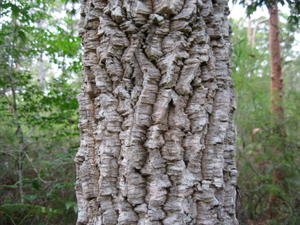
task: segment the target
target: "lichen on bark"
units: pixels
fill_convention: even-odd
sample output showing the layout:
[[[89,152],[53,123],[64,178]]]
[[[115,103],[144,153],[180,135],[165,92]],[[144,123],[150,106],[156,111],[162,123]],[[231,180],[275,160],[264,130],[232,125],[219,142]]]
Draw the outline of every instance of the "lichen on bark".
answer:
[[[179,225],[190,224],[209,225],[216,224],[233,225],[237,224],[235,209],[236,190],[235,137],[232,116],[234,110],[232,84],[230,73],[230,32],[227,16],[229,12],[226,0],[82,0],[80,34],[83,40],[84,52],[83,62],[84,68],[84,80],[82,92],[78,97],[80,105],[80,116],[81,146],[75,158],[77,170],[76,190],[78,205],[77,225]]]

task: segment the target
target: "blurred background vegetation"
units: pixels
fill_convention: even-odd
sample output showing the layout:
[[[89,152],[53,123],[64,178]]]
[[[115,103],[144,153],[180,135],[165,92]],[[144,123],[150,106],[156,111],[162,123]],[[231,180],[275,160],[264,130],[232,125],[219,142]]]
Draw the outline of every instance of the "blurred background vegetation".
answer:
[[[257,29],[255,46],[251,46],[248,36],[249,30],[248,24],[241,20],[232,22],[233,34],[232,38],[233,44],[233,53],[232,66],[237,105],[235,116],[235,121],[237,129],[237,158],[239,174],[240,204],[238,211],[240,223],[250,225],[265,224],[300,225],[300,140],[299,136],[300,130],[300,45],[295,38],[296,30],[292,31],[286,22],[281,24],[281,37],[282,59],[284,79],[284,89],[283,104],[285,116],[284,121],[280,121],[284,126],[286,134],[284,138],[276,132],[277,121],[272,121],[271,102],[271,91],[267,23],[260,24]],[[270,195],[277,195],[279,200],[276,218],[269,218],[269,199]],[[281,171],[282,180],[276,184],[273,180],[274,171]],[[283,14],[280,21],[287,21]],[[274,145],[278,150],[274,154]]]
[[[78,36],[78,4],[76,0],[1,0],[0,5],[0,170],[0,225],[20,225],[75,224],[76,216],[76,201],[74,192],[75,170],[73,159],[79,145],[78,117],[76,96],[80,90],[81,74],[81,48]],[[248,19],[232,20],[233,40],[232,67],[236,94],[237,108],[235,116],[237,131],[237,155],[239,174],[239,200],[238,213],[240,224],[279,224],[296,225],[300,224],[300,98],[300,43],[295,38],[300,32],[296,29],[290,29],[286,15],[281,15],[281,40],[284,80],[284,107],[285,113],[284,126],[287,134],[283,137],[274,132],[275,125],[271,118],[271,110],[270,69],[268,43],[268,23],[262,21],[268,18],[261,17],[250,24]],[[276,217],[269,219],[269,197],[275,194],[280,198]],[[279,184],[273,182],[273,171],[281,171],[282,177]],[[255,35],[249,35],[253,30],[256,25]],[[279,150],[274,154],[274,145]]]
[[[76,96],[80,88],[81,59],[80,40],[77,34],[78,28],[76,15],[78,4],[71,2],[48,0],[25,0],[7,1],[0,1],[0,127],[0,225],[59,224],[75,224],[76,216],[76,205],[74,189],[75,170],[73,158],[79,145],[78,118],[78,105]]]

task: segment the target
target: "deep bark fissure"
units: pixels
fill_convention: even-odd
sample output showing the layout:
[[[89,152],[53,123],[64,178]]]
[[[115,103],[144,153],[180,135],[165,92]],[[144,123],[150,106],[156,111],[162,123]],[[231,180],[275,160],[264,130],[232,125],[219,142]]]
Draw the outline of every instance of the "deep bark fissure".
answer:
[[[86,81],[78,98],[80,105],[81,146],[76,156],[77,174],[76,190],[79,210],[77,223],[86,225],[115,224],[121,225],[138,224],[170,224],[174,225],[191,224],[237,224],[235,213],[235,191],[236,175],[233,127],[231,123],[233,110],[230,71],[228,66],[230,53],[229,30],[226,1],[220,0],[214,2],[193,0],[122,1],[118,0],[103,1],[99,0],[82,1],[81,35],[85,49],[84,61]]]

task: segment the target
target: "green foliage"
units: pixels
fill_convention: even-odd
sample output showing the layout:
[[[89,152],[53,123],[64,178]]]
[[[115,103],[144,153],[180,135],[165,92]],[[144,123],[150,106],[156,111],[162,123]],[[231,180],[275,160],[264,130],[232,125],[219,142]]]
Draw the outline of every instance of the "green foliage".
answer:
[[[293,51],[292,46],[295,46],[294,34],[287,31],[287,24],[281,24],[283,44],[284,72],[285,93],[284,98],[285,120],[281,122],[285,125],[286,136],[282,137],[276,131],[276,124],[273,123],[270,108],[271,103],[270,98],[270,81],[268,57],[267,35],[266,28],[262,26],[258,30],[257,34],[256,48],[252,48],[248,43],[247,36],[247,30],[244,26],[244,21],[232,21],[233,29],[233,76],[235,85],[237,100],[237,110],[235,115],[238,137],[238,158],[239,184],[241,192],[241,206],[239,212],[240,224],[283,224],[296,225],[300,223],[300,195],[299,197],[300,184],[298,181],[300,174],[299,166],[300,156],[299,150],[300,144],[298,135],[300,131],[300,119],[299,115],[300,101],[300,91],[296,84],[300,82],[299,65],[299,51]],[[279,196],[279,206],[277,218],[269,218],[269,197],[273,195]],[[278,173],[282,178],[279,183],[274,183],[274,173]]]
[[[0,224],[39,224],[73,224],[76,217],[76,203],[74,193],[74,171],[73,158],[79,143],[79,136],[77,127],[78,119],[78,104],[76,98],[79,89],[78,74],[81,69],[80,58],[80,39],[75,35],[76,21],[71,14],[67,14],[65,18],[56,19],[50,15],[61,13],[57,10],[63,4],[59,1],[39,0],[20,0],[12,1],[2,0],[0,4],[0,132],[0,153],[2,161],[0,168],[1,173],[0,178]]]
[[[265,6],[270,9],[274,4],[279,4],[283,6],[287,5],[288,6],[290,10],[290,14],[288,19],[290,25],[294,25],[289,28],[296,28],[293,26],[298,26],[300,21],[300,1],[298,0],[250,0],[252,1],[244,0],[233,0],[234,3],[238,3],[241,4],[246,7],[247,15],[250,15],[254,13],[257,9],[258,8]]]
[[[6,218],[1,222],[4,224],[13,224],[15,225],[20,224],[20,225],[34,222],[34,220],[41,220],[50,221],[54,217],[63,216],[63,211],[61,211],[57,209],[49,208],[37,205],[25,204],[4,204],[0,206],[0,214],[4,214]],[[42,223],[45,224],[47,223]]]

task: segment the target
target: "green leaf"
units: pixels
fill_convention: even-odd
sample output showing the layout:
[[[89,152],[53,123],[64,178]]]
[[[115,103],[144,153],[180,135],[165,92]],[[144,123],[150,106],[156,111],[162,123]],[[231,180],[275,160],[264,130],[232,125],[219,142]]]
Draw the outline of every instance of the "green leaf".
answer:
[[[1,188],[16,188],[19,186],[15,185],[0,185]]]

